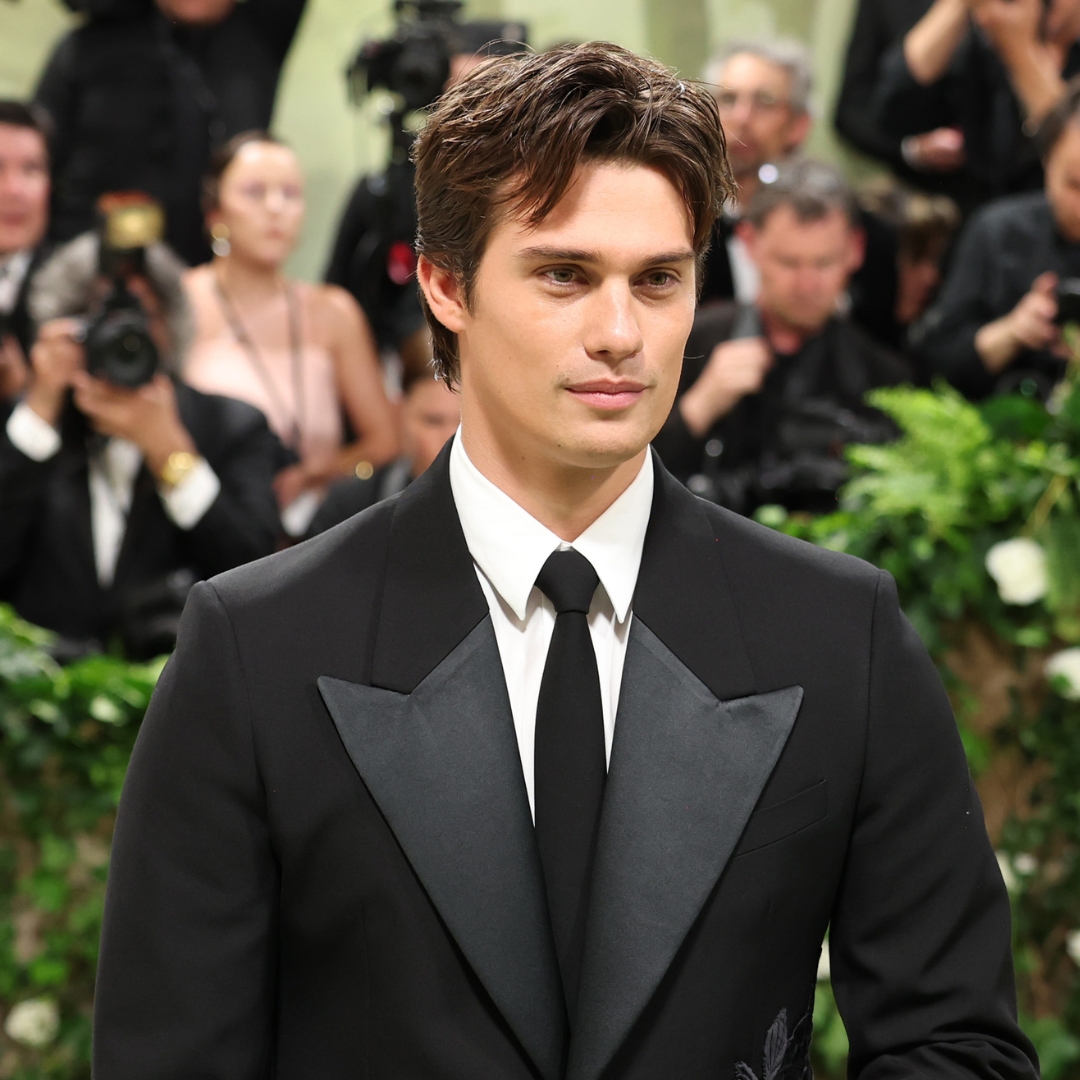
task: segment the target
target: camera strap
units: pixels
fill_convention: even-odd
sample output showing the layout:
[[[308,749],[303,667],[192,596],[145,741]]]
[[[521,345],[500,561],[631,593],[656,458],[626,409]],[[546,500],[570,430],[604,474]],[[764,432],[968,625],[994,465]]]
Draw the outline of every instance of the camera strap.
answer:
[[[226,293],[217,273],[212,273],[214,289],[231,331],[244,352],[268,396],[283,417],[291,415],[291,430],[285,444],[299,454],[302,440],[302,421],[305,412],[302,370],[302,344],[300,339],[299,316],[295,291],[290,282],[284,284],[290,345],[290,362],[294,404],[292,408],[285,402],[257,346],[242,324],[234,305]]]

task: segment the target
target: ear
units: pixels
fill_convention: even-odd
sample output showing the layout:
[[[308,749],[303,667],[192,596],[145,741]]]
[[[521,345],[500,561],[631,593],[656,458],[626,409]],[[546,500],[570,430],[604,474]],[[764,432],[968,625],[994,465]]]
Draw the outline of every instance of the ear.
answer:
[[[468,316],[468,310],[465,304],[462,284],[455,274],[438,266],[423,255],[419,255],[416,272],[418,281],[431,312],[440,323],[453,333],[460,333],[464,330]]]
[[[866,253],[867,239],[865,230],[861,227],[851,228],[849,246],[849,273],[854,274],[863,265]]]
[[[801,147],[809,135],[813,120],[811,113],[807,110],[794,116],[789,123],[787,149],[790,154]]]

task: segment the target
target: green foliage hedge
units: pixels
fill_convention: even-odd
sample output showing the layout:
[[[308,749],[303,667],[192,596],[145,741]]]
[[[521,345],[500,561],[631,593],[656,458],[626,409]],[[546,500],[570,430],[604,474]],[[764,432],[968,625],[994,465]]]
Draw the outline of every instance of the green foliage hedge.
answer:
[[[933,390],[890,389],[874,392],[869,400],[893,418],[904,434],[895,444],[849,448],[856,475],[844,488],[839,512],[814,519],[792,517],[775,507],[760,510],[758,519],[793,535],[865,558],[895,575],[903,605],[931,652],[951,692],[972,771],[976,777],[1014,905],[1014,944],[1022,1022],[1041,1053],[1045,1080],[1080,1076],[1080,648],[1080,395],[1073,375],[1048,408],[1022,397],[997,398],[977,408],[944,386]],[[827,984],[822,984],[817,1005],[816,1064],[820,1075],[840,1076],[847,1045]]]
[[[22,1010],[32,1021],[29,1038],[46,1044],[36,1048],[0,1033],[0,1077],[16,1080],[70,1080],[89,1076],[90,1014],[110,838],[116,805],[139,723],[149,701],[161,664],[132,666],[110,657],[95,657],[61,669],[46,653],[50,635],[15,618],[9,609],[0,607],[0,1016],[8,1027],[14,1026],[12,1007],[21,1002],[41,1003],[35,1014]],[[53,1034],[49,1011],[54,1007],[59,1024]]]
[[[879,390],[872,400],[898,422],[904,436],[888,446],[850,448],[856,476],[845,488],[838,513],[815,519],[790,517],[775,507],[760,511],[761,521],[794,535],[868,559],[895,575],[905,608],[929,647],[953,696],[970,764],[977,777],[1014,904],[1015,946],[1022,1020],[1041,1052],[1046,1080],[1080,1077],[1080,704],[1080,674],[1071,682],[1068,663],[1046,661],[1080,645],[1080,397],[1070,383],[1048,409],[1021,397],[999,399],[977,409],[948,390]],[[161,665],[130,666],[105,656],[60,669],[47,655],[49,636],[0,609],[0,1023],[0,1080],[81,1080],[89,1075],[90,1011],[108,851],[116,804],[135,735]],[[814,1066],[821,1077],[841,1077],[848,1044],[825,976],[815,1006]],[[987,568],[988,556],[1003,581],[1000,590]]]

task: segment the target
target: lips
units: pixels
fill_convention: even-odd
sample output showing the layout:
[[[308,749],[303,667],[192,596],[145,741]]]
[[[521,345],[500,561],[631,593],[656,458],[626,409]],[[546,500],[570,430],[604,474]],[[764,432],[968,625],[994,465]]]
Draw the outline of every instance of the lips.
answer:
[[[614,411],[627,408],[639,400],[647,387],[639,382],[628,380],[596,380],[566,387],[568,391],[583,403],[595,408],[608,411]]]

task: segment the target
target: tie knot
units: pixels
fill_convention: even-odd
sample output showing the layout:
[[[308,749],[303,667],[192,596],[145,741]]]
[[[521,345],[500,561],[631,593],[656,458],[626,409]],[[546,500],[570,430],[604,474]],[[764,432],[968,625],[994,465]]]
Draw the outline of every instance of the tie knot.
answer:
[[[599,578],[591,563],[581,553],[571,550],[556,550],[547,559],[536,580],[536,585],[553,604],[558,615],[571,611],[575,612],[588,613]]]

